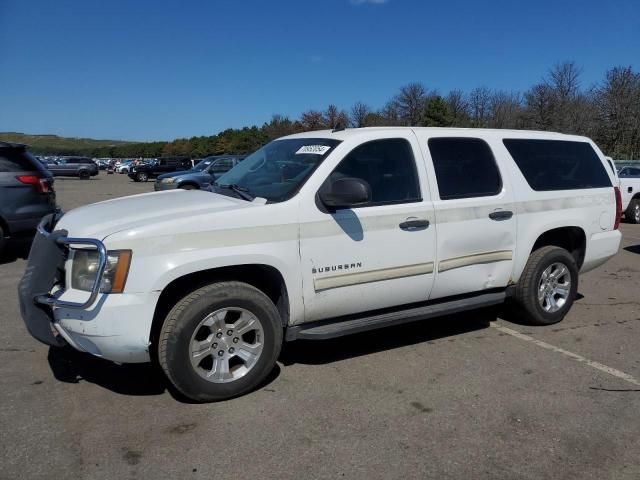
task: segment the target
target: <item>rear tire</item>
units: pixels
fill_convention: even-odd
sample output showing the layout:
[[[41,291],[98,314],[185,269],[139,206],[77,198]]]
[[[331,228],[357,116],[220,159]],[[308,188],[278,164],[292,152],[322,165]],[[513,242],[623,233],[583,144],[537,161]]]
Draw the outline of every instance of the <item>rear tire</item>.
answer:
[[[148,174],[145,172],[140,172],[136,174],[136,181],[143,182],[147,182],[149,178]]]
[[[574,257],[565,249],[554,246],[546,246],[532,252],[518,283],[514,297],[517,313],[521,314],[529,325],[550,325],[560,322],[570,310],[576,295],[578,286],[578,269]]]
[[[177,390],[190,399],[200,402],[218,401],[244,394],[256,388],[273,369],[282,346],[283,330],[279,314],[275,306],[263,292],[245,283],[231,281],[211,284],[193,291],[177,303],[168,314],[161,329],[158,346],[158,360],[167,377]]]
[[[640,224],[640,199],[632,199],[625,213],[625,218],[629,223],[636,224]]]

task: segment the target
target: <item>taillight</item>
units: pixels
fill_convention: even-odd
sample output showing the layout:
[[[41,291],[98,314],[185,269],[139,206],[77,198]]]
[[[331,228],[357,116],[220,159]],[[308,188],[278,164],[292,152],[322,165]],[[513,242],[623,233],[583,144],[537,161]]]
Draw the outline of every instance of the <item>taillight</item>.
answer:
[[[616,215],[614,225],[614,230],[618,229],[621,220],[622,212],[622,201],[620,189],[618,187],[614,187],[616,202]]]
[[[31,185],[40,193],[48,193],[50,190],[49,184],[46,180],[39,177],[35,175],[22,175],[15,178],[25,184]]]

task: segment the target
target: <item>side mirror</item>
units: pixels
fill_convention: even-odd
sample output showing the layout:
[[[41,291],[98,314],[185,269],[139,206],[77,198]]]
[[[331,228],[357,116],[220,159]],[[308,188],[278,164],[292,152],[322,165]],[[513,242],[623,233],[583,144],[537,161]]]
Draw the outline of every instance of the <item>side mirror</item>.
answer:
[[[351,208],[364,205],[370,202],[371,196],[371,189],[367,182],[358,178],[341,178],[332,182],[328,190],[319,193],[320,201],[330,210]]]

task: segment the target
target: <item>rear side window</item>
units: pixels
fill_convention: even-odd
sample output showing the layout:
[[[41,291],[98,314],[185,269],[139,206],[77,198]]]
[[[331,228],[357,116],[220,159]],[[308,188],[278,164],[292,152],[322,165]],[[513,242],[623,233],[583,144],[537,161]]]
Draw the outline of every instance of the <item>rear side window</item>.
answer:
[[[13,172],[36,171],[40,171],[44,169],[40,162],[27,152],[17,149],[0,149],[0,172]]]
[[[636,177],[640,176],[640,168],[626,167],[627,168],[623,168],[620,172],[620,176],[623,177]]]
[[[601,161],[589,143],[557,140],[519,139],[504,139],[503,143],[532,189],[538,191],[546,191],[612,187],[611,181]]]
[[[371,189],[371,205],[380,205],[421,201],[418,179],[415,162],[411,146],[407,140],[398,138],[391,138],[372,141],[362,144],[351,151],[338,165],[322,188],[329,188],[331,183],[337,179],[349,177],[362,179],[368,183]]]
[[[502,190],[502,182],[500,174],[490,147],[485,141],[475,138],[430,138],[428,144],[435,170],[441,200],[479,197],[496,195]]]

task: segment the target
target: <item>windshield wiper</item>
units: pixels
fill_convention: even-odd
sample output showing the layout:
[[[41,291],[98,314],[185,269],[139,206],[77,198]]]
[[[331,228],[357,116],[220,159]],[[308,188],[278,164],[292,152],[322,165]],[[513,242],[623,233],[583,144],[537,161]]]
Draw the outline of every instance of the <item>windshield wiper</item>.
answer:
[[[215,184],[220,188],[232,190],[235,193],[241,198],[248,201],[252,201],[255,197],[250,194],[248,189],[237,184],[219,184]]]

